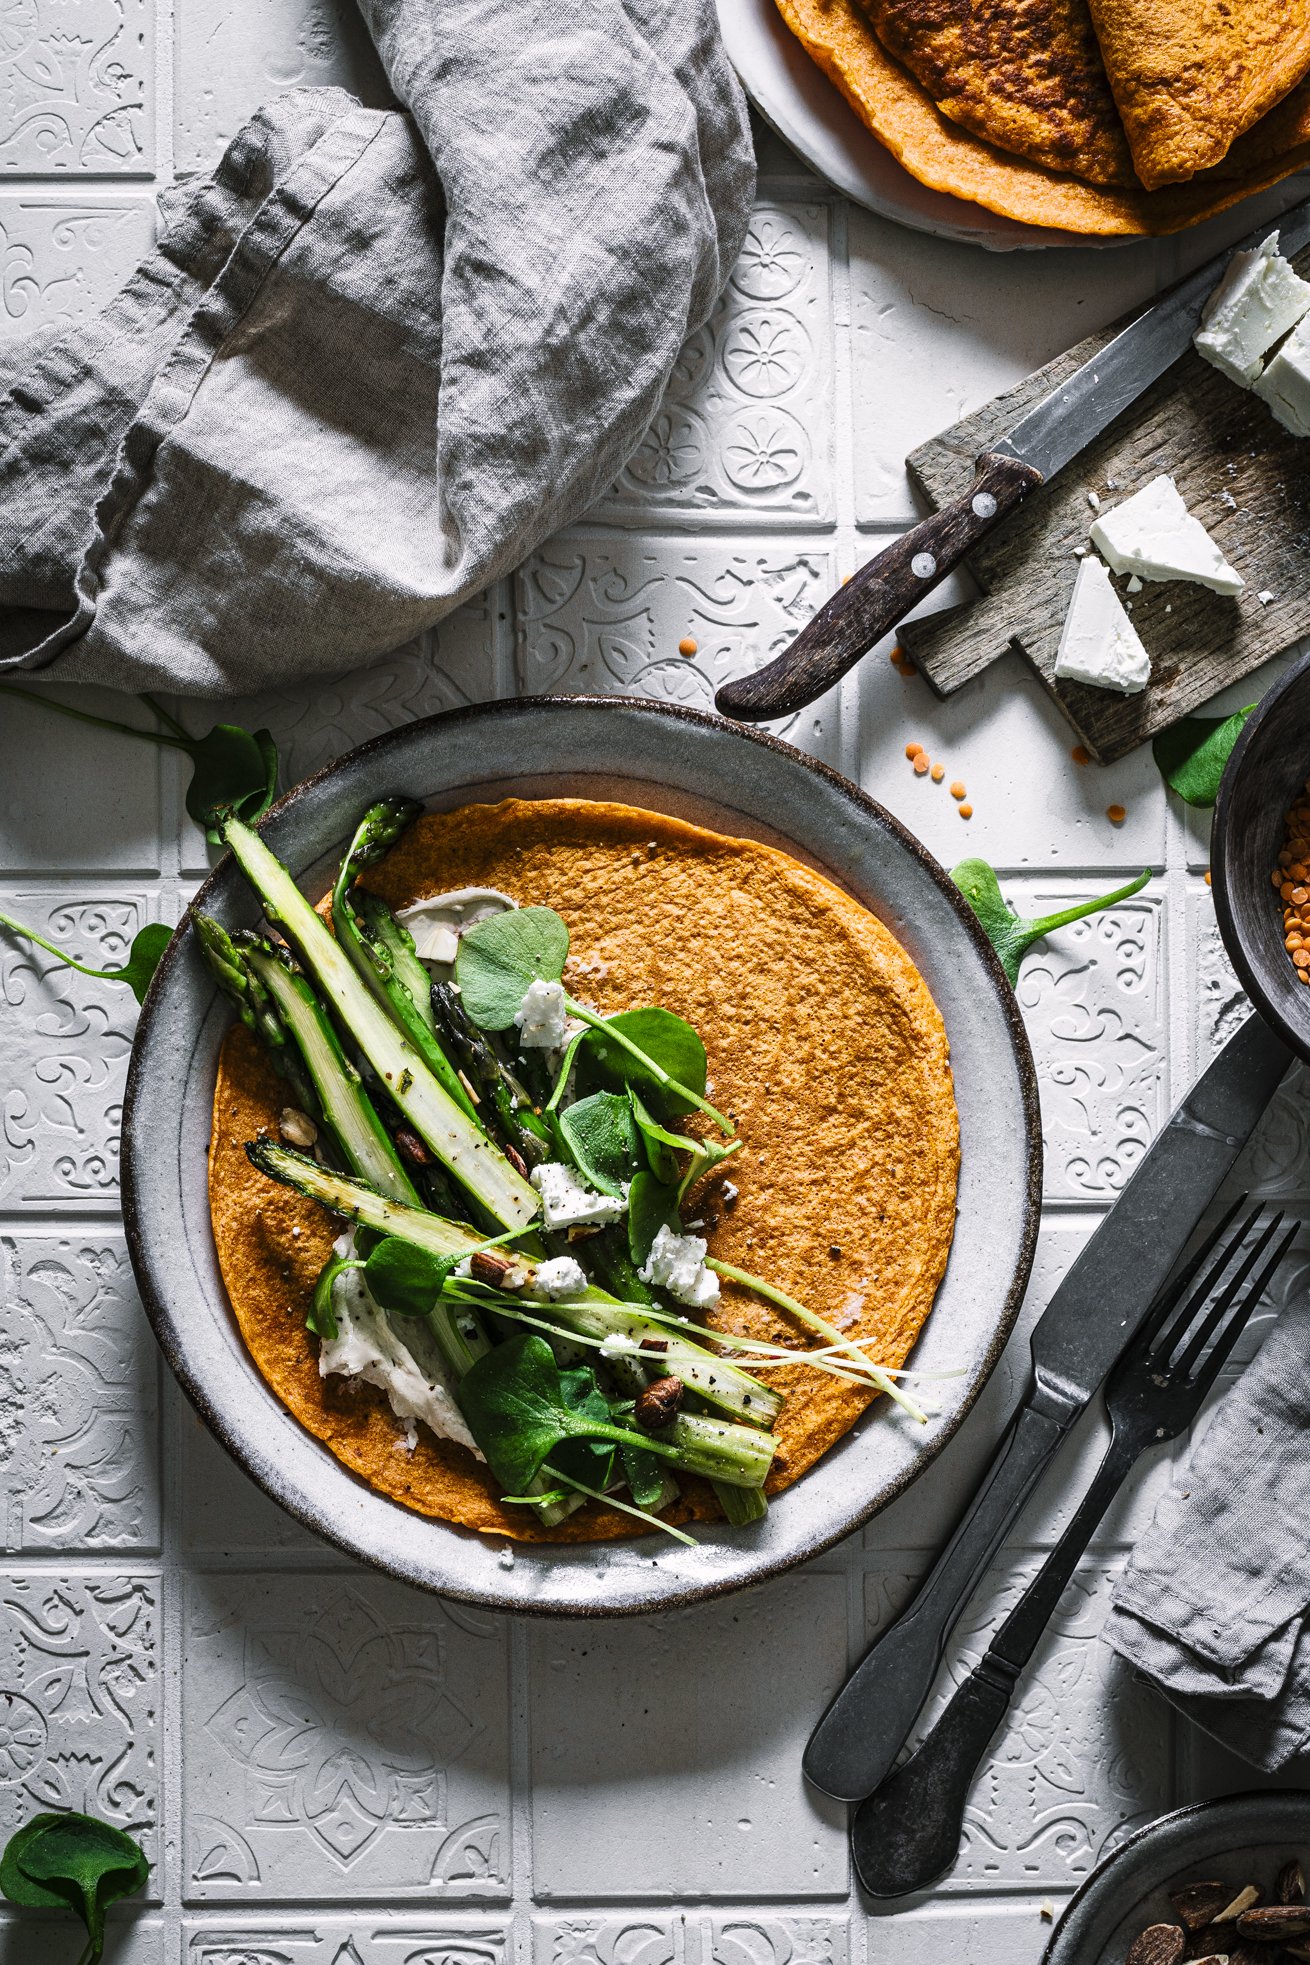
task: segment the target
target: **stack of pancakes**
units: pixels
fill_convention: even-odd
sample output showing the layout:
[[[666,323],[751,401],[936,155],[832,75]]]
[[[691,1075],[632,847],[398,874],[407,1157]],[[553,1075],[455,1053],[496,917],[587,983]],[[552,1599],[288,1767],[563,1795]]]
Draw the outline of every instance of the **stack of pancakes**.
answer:
[[[1015,219],[1087,234],[1162,234],[1193,224],[1310,163],[1310,0],[777,0],[786,22],[875,134],[919,181]]]

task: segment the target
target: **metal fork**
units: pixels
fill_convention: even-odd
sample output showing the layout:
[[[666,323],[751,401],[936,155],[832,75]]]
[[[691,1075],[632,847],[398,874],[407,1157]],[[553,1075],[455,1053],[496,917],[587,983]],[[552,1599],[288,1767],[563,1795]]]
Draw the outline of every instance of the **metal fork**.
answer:
[[[1192,1258],[1169,1279],[1107,1382],[1106,1401],[1112,1436],[1098,1472],[1058,1544],[919,1747],[856,1809],[851,1826],[852,1854],[862,1884],[874,1898],[898,1897],[929,1886],[949,1871],[958,1853],[965,1807],[974,1774],[1011,1701],[1019,1676],[1052,1616],[1097,1525],[1140,1453],[1178,1435],[1192,1420],[1297,1233],[1296,1223],[1261,1264],[1285,1217],[1277,1213],[1244,1254],[1242,1249],[1262,1213],[1258,1204],[1210,1263],[1209,1258],[1245,1201],[1242,1196]]]

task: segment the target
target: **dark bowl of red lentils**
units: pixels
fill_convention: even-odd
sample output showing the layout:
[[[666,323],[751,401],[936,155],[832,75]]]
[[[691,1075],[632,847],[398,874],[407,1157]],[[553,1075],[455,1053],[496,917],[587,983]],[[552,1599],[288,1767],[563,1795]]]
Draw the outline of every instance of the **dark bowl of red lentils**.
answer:
[[[1219,928],[1232,965],[1256,1008],[1301,1056],[1310,1058],[1310,658],[1307,654],[1265,695],[1247,722],[1225,770],[1215,808],[1212,844],[1212,885]]]

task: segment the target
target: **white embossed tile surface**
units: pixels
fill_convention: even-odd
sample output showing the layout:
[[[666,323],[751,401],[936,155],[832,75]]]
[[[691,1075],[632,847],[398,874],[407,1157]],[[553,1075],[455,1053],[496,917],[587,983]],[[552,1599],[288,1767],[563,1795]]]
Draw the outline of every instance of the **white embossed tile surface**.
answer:
[[[853,1894],[840,1811],[808,1794],[798,1772],[805,1734],[871,1631],[903,1604],[978,1475],[1023,1381],[1027,1330],[1176,1098],[1244,1010],[1213,926],[1204,821],[1169,808],[1145,754],[1102,772],[1073,761],[1071,736],[1025,668],[1007,660],[944,706],[881,649],[840,692],[793,720],[791,738],[862,781],[946,861],[984,852],[1027,912],[1153,871],[1140,897],[1052,939],[1027,965],[1019,993],[1038,1063],[1047,1144],[1045,1221],[1029,1301],[1007,1355],[950,1453],[852,1544],[762,1592],[669,1618],[573,1627],[447,1611],[325,1550],[256,1491],[208,1438],[160,1365],[137,1301],[117,1219],[117,1128],[134,1008],[129,997],[4,939],[0,952],[0,1834],[41,1807],[83,1806],[139,1832],[155,1863],[148,1900],[112,1920],[112,1965],[940,1965],[1035,1965],[1060,1904],[1103,1850],[1154,1810],[1249,1778],[1116,1668],[1097,1637],[1111,1583],[1170,1473],[1167,1459],[1144,1467],[1101,1526],[971,1798],[961,1864],[932,1899],[892,1915]],[[707,706],[722,679],[769,659],[841,577],[912,513],[904,451],[1174,274],[1190,245],[1008,258],[932,241],[846,208],[764,135],[758,213],[726,294],[685,352],[651,433],[593,514],[435,632],[309,698],[279,689],[230,706],[236,719],[272,727],[293,777],[415,714],[520,691],[630,693]],[[0,336],[55,330],[104,302],[151,236],[154,193],[175,174],[208,166],[248,111],[280,87],[335,81],[383,100],[381,75],[346,0],[0,0]],[[182,808],[183,776],[153,750],[10,703],[0,719],[0,906],[113,963],[144,920],[175,920],[209,858]],[[1094,1415],[1009,1540],[946,1663],[949,1685],[1066,1520],[1104,1442]],[[1252,1187],[1310,1213],[1306,1103],[1300,1076],[1279,1097],[1247,1161]],[[63,1965],[76,1953],[67,1925],[0,1910],[0,1965]],[[913,774],[903,750],[915,738],[946,768],[942,784]],[[1310,1280],[1310,1249],[1281,1277],[1268,1314]],[[948,790],[959,777],[975,807],[966,823]]]

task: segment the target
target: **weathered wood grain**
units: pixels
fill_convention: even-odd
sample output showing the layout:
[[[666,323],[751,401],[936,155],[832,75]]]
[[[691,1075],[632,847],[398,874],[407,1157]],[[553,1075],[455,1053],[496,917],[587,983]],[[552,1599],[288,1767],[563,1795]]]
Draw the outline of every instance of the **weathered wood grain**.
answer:
[[[982,590],[982,599],[902,626],[899,638],[938,693],[950,694],[1013,646],[1027,657],[1095,758],[1109,763],[1310,631],[1310,443],[1293,438],[1278,425],[1260,399],[1232,384],[1190,350],[1088,449],[967,558],[967,566]],[[1129,698],[1053,679],[1059,637],[1093,512],[1089,492],[1110,506],[1165,470],[1175,477],[1182,495],[1247,583],[1235,600],[1183,582],[1149,583],[1131,601],[1135,625],[1152,658],[1152,679],[1143,693]],[[913,452],[907,461],[912,480],[933,509],[956,497],[972,476],[975,457],[1008,431],[1028,407],[1107,342],[1123,323],[1115,322]],[[1303,276],[1310,268],[1310,252],[1295,261]]]

